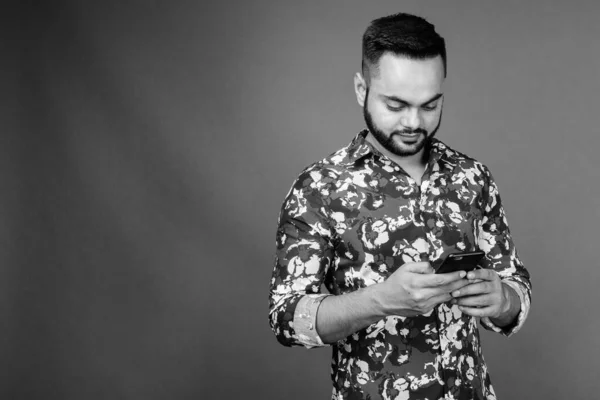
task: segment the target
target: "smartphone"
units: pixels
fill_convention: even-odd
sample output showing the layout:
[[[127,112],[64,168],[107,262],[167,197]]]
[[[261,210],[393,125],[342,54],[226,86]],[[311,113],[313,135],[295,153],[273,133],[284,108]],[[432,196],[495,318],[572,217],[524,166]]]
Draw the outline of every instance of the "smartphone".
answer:
[[[447,273],[461,270],[466,272],[471,271],[475,269],[481,268],[478,264],[485,254],[485,252],[481,251],[474,251],[476,252],[453,253],[448,255],[444,260],[440,266],[436,271],[436,273]]]

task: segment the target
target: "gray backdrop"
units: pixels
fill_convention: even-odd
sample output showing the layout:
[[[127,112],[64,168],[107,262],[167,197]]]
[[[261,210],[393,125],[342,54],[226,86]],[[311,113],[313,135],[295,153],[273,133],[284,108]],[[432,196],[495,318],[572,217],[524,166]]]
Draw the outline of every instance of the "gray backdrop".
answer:
[[[345,145],[363,126],[362,113],[354,98],[352,76],[360,67],[360,37],[371,19],[402,10],[426,16],[448,40],[449,64],[444,117],[439,138],[489,165],[499,184],[517,246],[533,277],[534,295],[529,322],[510,340],[484,332],[484,350],[497,392],[502,399],[539,399],[588,398],[599,391],[600,338],[597,239],[600,204],[597,118],[600,62],[598,10],[594,2],[521,1],[441,1],[319,2],[239,1],[235,2],[143,1],[67,1],[14,3],[3,10],[0,170],[1,187],[0,352],[2,379],[0,397],[14,399],[327,399],[330,393],[329,349],[281,348],[267,325],[267,295],[273,260],[276,220],[283,198],[300,169]]]

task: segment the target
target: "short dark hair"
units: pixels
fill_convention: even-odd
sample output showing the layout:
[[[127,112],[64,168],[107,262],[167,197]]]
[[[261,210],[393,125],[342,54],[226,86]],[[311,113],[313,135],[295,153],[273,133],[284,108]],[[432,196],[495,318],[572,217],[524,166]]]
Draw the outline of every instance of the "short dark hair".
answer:
[[[398,13],[373,20],[364,33],[362,41],[362,69],[363,75],[368,82],[370,78],[369,72],[371,68],[376,68],[380,58],[386,52],[390,52],[396,55],[402,55],[412,59],[424,59],[431,58],[441,55],[444,68],[444,77],[447,72],[446,48],[444,39],[436,32],[434,26],[421,17],[405,13]]]

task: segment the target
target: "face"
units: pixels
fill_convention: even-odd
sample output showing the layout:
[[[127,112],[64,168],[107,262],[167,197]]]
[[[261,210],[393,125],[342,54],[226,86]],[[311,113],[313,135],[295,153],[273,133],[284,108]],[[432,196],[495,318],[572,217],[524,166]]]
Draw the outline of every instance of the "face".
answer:
[[[380,58],[378,71],[372,72],[369,85],[358,75],[355,81],[358,102],[362,105],[366,124],[372,135],[382,147],[395,155],[404,157],[419,154],[435,134],[441,121],[443,97],[442,87],[444,80],[444,69],[441,56],[422,60],[414,60],[386,53]]]

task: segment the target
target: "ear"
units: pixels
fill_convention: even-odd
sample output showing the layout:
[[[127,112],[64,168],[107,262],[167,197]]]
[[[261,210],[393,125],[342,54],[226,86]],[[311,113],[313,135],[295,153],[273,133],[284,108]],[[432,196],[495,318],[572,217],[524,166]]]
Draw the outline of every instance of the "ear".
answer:
[[[364,106],[366,99],[367,89],[367,85],[365,80],[360,72],[357,72],[354,77],[354,86],[355,92],[357,99],[358,104],[362,107]]]

